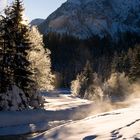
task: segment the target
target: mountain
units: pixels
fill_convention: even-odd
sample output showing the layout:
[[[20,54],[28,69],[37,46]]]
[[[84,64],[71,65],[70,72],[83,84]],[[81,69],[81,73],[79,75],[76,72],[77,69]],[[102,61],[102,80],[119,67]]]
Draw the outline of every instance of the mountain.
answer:
[[[125,58],[132,58],[128,54],[128,50],[135,47],[137,43],[140,44],[140,0],[67,0],[67,1],[38,26],[40,31],[44,36],[43,36],[45,47],[49,48],[51,52],[52,70],[56,72],[63,77],[59,83],[61,87],[70,87],[71,83],[84,68],[86,64],[87,60],[90,61],[93,71],[97,73],[101,77],[103,81],[109,78],[112,71],[125,72],[129,74],[131,68],[129,63],[131,59],[129,61]]]
[[[128,32],[126,31],[138,33],[140,32],[140,0],[67,0],[64,4],[53,13],[45,20],[39,26],[40,31],[44,34],[46,34],[50,31],[61,33],[67,33],[81,38],[85,38],[89,37],[93,35],[98,35],[101,37],[108,34],[112,36],[112,37],[116,37],[120,32]]]
[[[39,26],[44,20],[44,19],[37,18],[37,19],[32,20],[30,23],[32,26],[35,25]]]

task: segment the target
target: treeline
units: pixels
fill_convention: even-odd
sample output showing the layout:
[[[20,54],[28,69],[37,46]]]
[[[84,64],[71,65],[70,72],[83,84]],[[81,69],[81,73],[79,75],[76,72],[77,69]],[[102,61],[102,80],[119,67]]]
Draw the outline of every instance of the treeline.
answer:
[[[29,108],[37,108],[43,106],[43,99],[40,93],[41,90],[46,90],[53,89],[53,85],[54,76],[52,76],[51,69],[50,52],[48,49],[44,50],[44,45],[42,39],[42,37],[36,28],[30,28],[30,26],[26,20],[24,20],[23,15],[24,10],[23,5],[21,0],[15,0],[10,6],[6,8],[3,15],[0,15],[0,110],[21,110]],[[44,74],[44,69],[46,70]]]
[[[108,35],[101,38],[98,36],[94,35],[91,37],[87,39],[81,39],[71,36],[67,34],[61,34],[49,32],[45,37],[44,35],[44,42],[46,46],[46,47],[50,49],[52,53],[51,54],[52,66],[53,70],[57,72],[60,76],[61,84],[62,87],[70,87],[70,85],[71,81],[75,79],[77,75],[81,72],[86,64],[87,60],[89,61],[94,72],[96,72],[102,81],[107,80],[110,76],[112,72],[113,71],[117,71],[121,72],[123,71],[128,75],[129,71],[131,71],[129,65],[130,60],[127,59],[131,59],[130,53],[131,51],[134,57],[135,55],[135,49],[136,49],[140,48],[135,46],[140,43],[140,37],[138,34],[129,32],[124,33],[120,33],[120,37],[115,40],[113,40],[111,36]]]
[[[122,101],[124,100],[132,94],[134,89],[133,88],[133,84],[139,84],[140,76],[140,44],[136,44],[136,46],[134,42],[134,46],[129,44],[131,47],[118,48],[112,52],[113,56],[111,58],[110,64],[108,63],[109,65],[104,67],[105,69],[101,72],[103,72],[107,71],[107,69],[110,69],[110,73],[108,70],[108,74],[108,76],[103,79],[102,77],[104,73],[98,73],[98,71],[94,71],[94,67],[93,67],[91,62],[89,61],[88,60],[86,64],[82,71],[76,77],[76,79],[71,82],[71,90],[73,95],[78,97],[96,101],[104,101],[102,102],[107,101],[111,102]],[[107,57],[104,57],[105,61],[108,61]],[[97,65],[100,64],[100,59],[97,60],[99,60],[97,64]],[[106,63],[102,63],[102,68],[104,65]]]

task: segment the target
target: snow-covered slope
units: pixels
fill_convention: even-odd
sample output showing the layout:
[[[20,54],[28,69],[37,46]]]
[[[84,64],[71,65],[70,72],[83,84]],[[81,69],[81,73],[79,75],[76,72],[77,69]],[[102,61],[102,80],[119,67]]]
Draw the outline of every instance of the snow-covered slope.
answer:
[[[140,99],[135,99],[132,103],[130,107],[122,109],[117,109],[119,110],[99,114],[92,116],[86,118],[81,120],[70,122],[66,124],[57,127],[45,132],[35,136],[32,140],[94,140],[92,139],[101,140],[139,140],[140,138]]]
[[[35,25],[37,26],[41,24],[44,20],[44,19],[37,18],[37,19],[32,20],[30,23],[32,26]]]
[[[129,140],[136,140],[140,139],[140,98],[134,98],[130,100],[120,104],[123,109],[119,109],[108,112],[100,113],[99,112],[107,110],[104,108],[112,109],[108,105],[104,103],[99,106],[93,102],[87,100],[83,100],[78,98],[73,97],[67,92],[69,91],[55,91],[51,93],[45,93],[43,94],[45,98],[46,102],[44,110],[29,110],[20,112],[0,112],[0,140],[1,138],[14,139],[23,139],[20,134],[24,134],[29,133],[38,132],[38,133],[31,135],[24,135],[24,139],[31,140],[90,140],[94,139],[101,140],[120,140],[124,139]],[[9,137],[4,135],[17,135],[18,136]],[[46,131],[44,132],[39,132],[41,131]],[[1,136],[5,136],[6,137],[1,137]],[[129,106],[127,105],[129,102]]]
[[[67,0],[67,2],[65,3],[47,18],[39,27],[42,33],[46,34],[49,31],[55,31],[60,33],[64,33],[66,32],[73,35],[83,38],[85,38],[95,34],[102,36],[106,35],[104,34],[110,34],[113,38],[115,34],[116,35],[120,32],[130,31],[131,32],[139,32],[140,34],[140,0]]]
[[[44,109],[28,110],[22,111],[0,112],[0,136],[11,135],[25,134],[40,131],[47,130],[61,124],[63,124],[69,121],[74,120],[78,120],[87,117],[90,111],[91,110],[87,111],[87,108],[91,108],[90,107],[92,104],[92,102],[86,100],[82,100],[78,98],[74,98],[70,96],[72,95],[66,94],[59,94],[60,92],[57,91],[56,93],[56,91],[52,93],[44,93],[45,101],[46,101]],[[84,115],[81,115],[77,112],[80,112]],[[63,90],[61,93],[63,92],[67,92]],[[0,138],[1,140],[1,136]]]

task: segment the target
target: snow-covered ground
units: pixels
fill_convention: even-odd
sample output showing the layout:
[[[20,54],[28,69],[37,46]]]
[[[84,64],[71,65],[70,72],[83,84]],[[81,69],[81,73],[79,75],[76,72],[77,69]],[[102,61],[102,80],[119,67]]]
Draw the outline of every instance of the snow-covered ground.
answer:
[[[118,139],[123,140],[121,139],[132,140],[136,140],[140,139],[140,104],[134,104],[130,107],[122,109],[117,109],[119,110],[104,113],[88,117],[84,119],[76,121],[70,122],[50,130],[38,135],[39,136],[35,136],[34,140],[39,140],[37,139],[44,140],[46,139],[49,140],[91,140],[95,139],[100,140],[114,140]],[[135,101],[138,102],[140,103],[140,99],[139,99]]]
[[[46,130],[45,132],[36,133],[36,134],[28,136],[28,140],[91,140],[95,139],[104,140],[114,140],[118,139],[123,140],[121,139],[132,140],[140,140],[140,98],[133,99],[122,104],[123,108],[121,109],[116,109],[109,112],[99,113],[95,115],[94,109],[101,111],[101,110],[106,111],[106,104],[96,105],[92,102],[86,100],[82,100],[78,98],[75,98],[68,94],[62,94],[54,92],[50,94],[46,93],[43,94],[46,96],[45,110],[38,110],[19,112],[12,112],[14,113],[6,112],[0,113],[0,135],[24,134],[26,133],[39,131]],[[101,109],[94,108],[94,106],[99,107]],[[112,109],[111,108],[108,104],[108,109]],[[128,107],[128,102],[130,104]]]
[[[84,118],[88,116],[87,108],[90,108],[92,102],[86,100],[82,100],[78,98],[74,98],[67,92],[63,90],[64,91],[57,91],[50,93],[44,93],[45,101],[46,101],[44,109],[28,110],[24,111],[12,112],[0,112],[0,136],[9,135],[13,135],[22,134],[31,133],[39,131],[47,130],[56,126],[63,124],[72,120],[76,120],[80,119]],[[76,112],[80,112],[84,115],[80,115],[80,117],[79,119],[79,114]],[[60,92],[63,92],[63,94],[60,94]]]

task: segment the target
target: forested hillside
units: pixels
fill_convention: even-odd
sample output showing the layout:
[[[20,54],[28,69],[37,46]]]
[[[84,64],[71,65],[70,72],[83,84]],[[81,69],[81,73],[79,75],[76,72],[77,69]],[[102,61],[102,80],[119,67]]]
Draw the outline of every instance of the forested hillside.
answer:
[[[52,33],[52,32],[47,35],[44,35],[44,42],[46,46],[46,47],[50,49],[52,53],[51,54],[52,65],[53,71],[55,71],[61,78],[60,77],[61,86],[69,87],[72,80],[76,78],[76,75],[82,71],[85,66],[87,61],[89,61],[93,70],[93,72],[96,72],[101,79],[102,81],[107,80],[110,76],[112,72],[125,72],[127,76],[130,76],[130,78],[134,79],[139,77],[139,73],[135,71],[139,71],[139,64],[134,64],[137,62],[136,61],[140,62],[139,56],[140,51],[139,49],[140,37],[138,34],[129,32],[124,33],[120,33],[120,36],[118,40],[114,41],[109,35],[102,38],[98,36],[93,36],[89,38],[85,39],[83,39],[77,38],[73,36],[69,36],[68,34],[64,34]],[[134,67],[136,67],[135,69],[134,71]],[[134,75],[135,72],[135,77]]]

